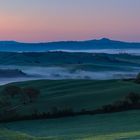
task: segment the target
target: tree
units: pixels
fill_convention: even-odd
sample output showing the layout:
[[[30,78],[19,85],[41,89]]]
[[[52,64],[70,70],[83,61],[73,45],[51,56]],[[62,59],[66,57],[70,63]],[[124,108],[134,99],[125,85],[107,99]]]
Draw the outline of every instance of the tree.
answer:
[[[23,94],[24,94],[28,97],[30,102],[31,102],[35,101],[38,97],[40,93],[40,91],[39,90],[32,87],[27,87],[29,88],[24,88],[23,90]]]
[[[140,73],[139,73],[136,78],[136,83],[140,83]]]
[[[23,108],[21,107],[24,107],[24,104],[35,101],[39,95],[40,93],[40,91],[32,87],[24,88],[24,89],[17,86],[9,85],[5,87],[4,87],[2,91],[1,90],[0,99],[0,121],[3,120],[14,120],[18,118],[19,116],[19,110]]]
[[[11,85],[7,86],[3,89],[2,94],[5,96],[11,96],[9,97],[13,98],[17,95],[21,95],[22,91],[22,89],[21,88],[17,86],[16,86]]]
[[[125,101],[127,101],[132,104],[138,104],[140,101],[140,95],[132,92],[130,93],[125,97]]]

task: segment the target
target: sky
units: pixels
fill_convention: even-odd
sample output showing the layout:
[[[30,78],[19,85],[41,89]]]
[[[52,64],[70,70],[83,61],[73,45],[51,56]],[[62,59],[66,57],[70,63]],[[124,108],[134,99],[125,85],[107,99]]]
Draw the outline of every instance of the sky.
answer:
[[[140,0],[0,0],[0,40],[13,40],[23,42],[45,42],[49,41],[70,40],[82,40],[103,38],[104,37],[116,40],[120,40],[132,42],[140,42]]]

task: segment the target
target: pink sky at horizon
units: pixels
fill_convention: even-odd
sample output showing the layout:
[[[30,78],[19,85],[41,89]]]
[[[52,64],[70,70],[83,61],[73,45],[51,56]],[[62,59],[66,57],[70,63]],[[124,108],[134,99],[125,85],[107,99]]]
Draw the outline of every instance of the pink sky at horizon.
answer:
[[[45,42],[49,41],[70,40],[82,40],[103,38],[104,37],[116,40],[120,40],[132,42],[140,42],[140,1],[138,0],[93,0],[77,0],[75,3],[75,0],[68,1],[64,0],[32,0],[28,1],[22,0],[5,0],[2,2],[0,2],[0,40],[14,40],[22,42]]]

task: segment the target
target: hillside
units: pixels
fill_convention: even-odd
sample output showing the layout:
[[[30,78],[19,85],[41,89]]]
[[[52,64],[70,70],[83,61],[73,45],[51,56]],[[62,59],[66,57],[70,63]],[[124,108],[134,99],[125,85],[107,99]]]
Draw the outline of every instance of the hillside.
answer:
[[[131,81],[111,80],[103,81],[83,80],[55,80],[57,81],[51,80],[40,80],[38,81],[34,81],[22,82],[10,84],[10,85],[14,85],[22,87],[34,87],[40,90],[40,95],[37,101],[30,104],[20,106],[17,111],[19,114],[24,115],[28,115],[34,113],[35,109],[38,112],[52,112],[54,108],[61,109],[61,110],[69,108],[74,110],[75,111],[79,111],[83,109],[91,110],[99,108],[103,106],[111,103],[118,100],[127,95],[131,92],[139,93],[140,88],[139,84],[137,84]],[[3,86],[0,88],[2,91]]]
[[[139,116],[140,112],[138,109],[133,111],[98,115],[88,115],[72,117],[42,120],[35,120],[14,122],[4,123],[0,123],[0,138],[6,139],[19,140],[19,138],[25,140],[80,140],[115,140],[131,140],[129,139],[136,140],[140,138],[140,128],[139,124],[140,118]],[[133,82],[134,81],[110,80],[104,81],[82,80],[60,80],[56,81],[50,80],[41,80],[37,81],[32,81],[16,83],[9,84],[18,86],[23,88],[31,86],[40,89],[41,93],[37,101],[33,103],[27,105],[23,105],[19,107],[17,111],[20,115],[31,114],[35,111],[40,113],[47,111],[53,111],[56,107],[59,109],[71,108],[77,111],[83,109],[95,109],[123,98],[125,96],[130,92],[139,93],[140,89],[140,85]],[[5,86],[1,86],[0,88],[1,92],[4,87]]]
[[[11,71],[14,69],[17,69],[25,74],[29,76],[30,77],[23,77],[23,76],[19,79],[14,73],[10,77],[14,78],[9,80],[9,76],[5,76],[5,79],[1,79],[0,84],[6,84],[12,82],[22,81],[29,80],[48,79],[52,80],[65,79],[84,79],[103,80],[114,79],[135,78],[136,76],[140,70],[140,56],[128,54],[120,54],[90,53],[85,53],[55,52],[48,52],[24,53],[4,52],[0,52],[0,69],[7,69]],[[4,77],[3,73],[0,74]]]
[[[140,111],[128,111],[130,112],[125,112],[110,114],[99,115],[93,116],[80,116],[72,118],[66,118],[47,120],[26,121],[16,122],[10,123],[0,124],[1,129],[0,132],[0,136],[8,140],[20,140],[33,140],[139,140],[140,138],[140,126],[138,122],[140,121]]]
[[[140,43],[132,43],[117,41],[112,40],[105,38],[104,38],[100,40],[96,40],[78,41],[63,41],[57,42],[39,43],[24,43],[12,41],[0,41],[0,51],[15,52],[24,52],[22,51],[29,52],[45,51],[56,50],[85,50],[102,49],[140,49]]]
[[[38,53],[40,52],[32,53],[16,53],[4,52],[0,52],[0,65],[10,65],[29,66],[63,66],[68,65],[66,66],[77,65],[90,64],[100,66],[116,66],[114,67],[121,66],[133,66],[137,67],[140,66],[140,56],[125,54],[110,54],[98,53],[100,54],[92,53],[77,53],[59,52],[46,52]]]

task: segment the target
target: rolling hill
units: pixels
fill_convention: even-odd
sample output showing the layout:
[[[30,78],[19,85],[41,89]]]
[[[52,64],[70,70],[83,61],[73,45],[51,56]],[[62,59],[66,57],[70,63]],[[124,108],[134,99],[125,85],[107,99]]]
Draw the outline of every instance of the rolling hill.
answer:
[[[134,92],[139,93],[140,88],[139,84],[137,84],[131,81],[113,80],[93,81],[95,80],[37,80],[39,81],[34,81],[22,82],[10,84],[10,85],[14,85],[22,87],[34,87],[40,90],[42,92],[41,93],[37,101],[37,102],[23,106],[20,107],[18,113],[22,115],[28,115],[34,113],[34,109],[41,113],[46,112],[52,111],[55,107],[62,110],[67,108],[71,108],[75,111],[79,111],[83,109],[90,110],[97,109],[103,106],[111,103],[118,100],[127,95],[131,92]],[[6,86],[1,86],[0,91],[4,87]]]
[[[17,79],[14,75],[14,73],[12,77],[15,79],[4,79],[4,81],[0,80],[0,84],[18,81],[28,80],[43,79],[96,79],[101,80],[110,79],[114,79],[135,78],[136,76],[140,70],[140,56],[138,55],[124,54],[116,54],[94,53],[84,53],[60,52],[30,52],[26,53],[8,52],[0,52],[0,69],[10,69],[8,70],[18,69],[20,70],[24,73],[31,76],[30,79]],[[7,78],[7,76],[4,77]]]
[[[117,67],[118,65],[122,66],[132,66],[139,67],[140,65],[140,56],[128,54],[112,54],[98,53],[100,54],[92,53],[78,53],[60,52],[46,52],[38,53],[40,52],[32,53],[24,53],[0,52],[0,65],[11,65],[30,66],[62,66],[66,65],[69,66],[76,65],[91,64],[99,66],[105,66],[103,65],[112,66],[112,65]]]
[[[0,41],[0,51],[13,52],[38,52],[38,51],[42,52],[46,51],[61,50],[86,50],[103,49],[140,49],[140,43],[132,43],[117,41],[112,40],[105,38],[98,40],[76,41],[63,41],[57,42],[39,43],[24,43],[13,41]]]
[[[140,119],[139,114],[140,116],[140,111],[127,111],[129,112],[124,112],[111,114],[107,114],[92,116],[82,116],[65,118],[48,120],[40,120],[26,121],[16,122],[10,123],[0,124],[1,129],[0,130],[0,135],[3,139],[10,140],[139,140],[140,138],[140,128],[139,123]]]
[[[140,118],[139,119],[140,110],[134,110],[134,111],[97,115],[88,115],[72,117],[55,119],[39,120],[35,120],[14,122],[4,123],[0,123],[0,138],[8,140],[42,140],[131,140],[136,140],[140,138],[140,128],[139,124]],[[40,96],[36,102],[31,104],[20,107],[18,111],[19,115],[23,115],[32,113],[36,110],[41,113],[42,112],[52,110],[52,108],[56,107],[60,109],[67,108],[72,108],[76,111],[83,109],[91,109],[98,108],[102,106],[113,102],[125,96],[130,92],[134,92],[139,93],[140,89],[140,85],[133,82],[134,81],[110,80],[104,81],[82,80],[60,80],[56,81],[50,80],[41,80],[37,81],[32,81],[16,83],[9,84],[23,87],[32,86],[37,88],[41,90]],[[0,86],[0,90],[2,90],[4,86]]]
[[[140,119],[139,117],[140,111],[137,110],[130,111],[117,113],[97,115],[88,115],[64,118],[57,119],[37,120],[24,121],[4,123],[0,123],[0,139],[5,140],[95,140],[136,140],[140,138],[140,128],[139,123]],[[30,87],[34,87],[40,90],[40,95],[36,101],[29,104],[23,105],[25,104],[20,105],[21,101],[17,101],[18,97],[14,99],[10,106],[16,107],[17,111],[17,116],[31,115],[37,112],[41,114],[45,112],[51,112],[55,110],[53,109],[63,110],[68,108],[74,110],[75,112],[83,110],[91,110],[100,108],[105,105],[111,104],[121,99],[127,95],[131,92],[139,93],[140,89],[140,85],[135,83],[133,80],[100,80],[102,81],[94,80],[70,80],[43,80],[31,81],[12,83],[4,86],[0,86],[0,93],[7,86],[11,85],[16,86],[23,88]],[[40,52],[32,53],[0,52],[0,67],[2,68],[6,66],[9,67],[22,66],[20,67],[29,66],[35,68],[35,66],[42,67],[55,67],[59,66],[69,68],[72,74],[74,70],[96,71],[105,72],[109,70],[114,71],[118,70],[127,72],[131,72],[135,67],[139,72],[140,62],[140,56],[128,54],[107,54],[103,53],[99,54],[91,53],[78,53],[56,52],[46,52],[38,53]],[[102,39],[103,42],[109,41],[111,40]],[[17,42],[11,42],[14,44]],[[9,116],[12,114],[8,114],[8,118]],[[2,102],[1,94],[0,96]]]

